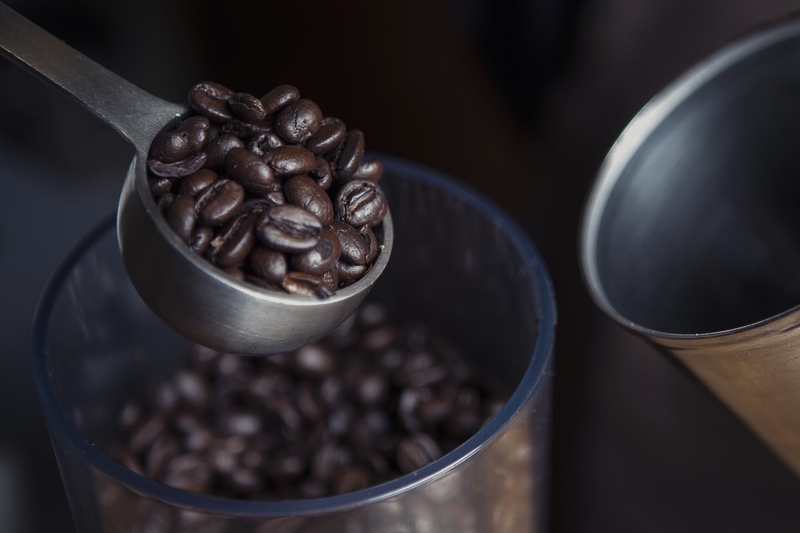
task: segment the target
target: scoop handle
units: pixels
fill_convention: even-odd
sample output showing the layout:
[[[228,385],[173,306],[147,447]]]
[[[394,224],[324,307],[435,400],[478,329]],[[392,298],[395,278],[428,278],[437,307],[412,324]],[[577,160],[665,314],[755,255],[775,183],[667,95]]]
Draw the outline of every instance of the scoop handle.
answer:
[[[141,152],[146,153],[153,138],[166,124],[187,109],[183,106],[165,101],[144,91],[93,61],[23,17],[7,6],[0,2],[0,52],[19,66],[66,94],[111,126]]]

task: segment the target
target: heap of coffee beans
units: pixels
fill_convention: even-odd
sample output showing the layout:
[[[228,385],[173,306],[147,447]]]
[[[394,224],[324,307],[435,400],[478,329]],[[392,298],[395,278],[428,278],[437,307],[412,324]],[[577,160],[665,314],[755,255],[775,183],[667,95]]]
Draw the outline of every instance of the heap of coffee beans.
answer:
[[[147,164],[149,186],[160,210],[175,234],[196,252],[232,276],[266,289],[325,297],[365,276],[380,250],[373,228],[380,224],[389,207],[376,184],[384,170],[379,160],[364,161],[364,133],[356,129],[348,131],[340,119],[324,116],[315,102],[301,97],[297,88],[286,84],[276,87],[260,98],[247,93],[238,93],[212,81],[195,84],[189,94],[190,105],[197,114],[186,118],[170,131],[163,131],[153,139]]]
[[[267,358],[250,358],[217,352],[197,346],[192,349],[188,363],[153,388],[145,403],[128,402],[118,418],[124,437],[114,455],[129,469],[165,484],[196,493],[233,498],[276,500],[324,497],[359,490],[417,470],[464,442],[501,408],[508,396],[504,389],[481,374],[475,373],[455,349],[420,325],[398,327],[388,321],[384,308],[366,304],[331,335],[316,343],[284,355]]]

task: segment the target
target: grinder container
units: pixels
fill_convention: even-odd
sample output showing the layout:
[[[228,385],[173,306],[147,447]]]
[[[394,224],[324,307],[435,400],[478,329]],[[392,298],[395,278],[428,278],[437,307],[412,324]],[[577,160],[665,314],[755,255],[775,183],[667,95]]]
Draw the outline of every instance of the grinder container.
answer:
[[[461,349],[478,371],[493,374],[505,382],[513,393],[503,408],[463,445],[414,473],[368,489],[334,497],[280,502],[239,501],[198,495],[162,485],[124,468],[105,453],[114,440],[117,414],[126,400],[140,395],[146,385],[179,365],[190,345],[149,311],[129,282],[120,259],[111,217],[85,238],[52,279],[38,308],[33,335],[33,366],[34,376],[78,533],[157,532],[229,533],[374,532],[398,533],[545,532],[547,527],[552,371],[555,318],[554,296],[546,269],[532,243],[508,217],[480,195],[425,167],[389,157],[381,157],[387,171],[381,182],[391,206],[397,232],[392,260],[368,299],[384,304],[395,321],[423,323]]]
[[[775,452],[796,475],[800,472],[800,265],[800,20],[785,19],[727,45],[690,70],[644,107],[616,141],[601,168],[584,213],[580,249],[585,281],[597,305],[617,322],[651,342],[685,366]]]

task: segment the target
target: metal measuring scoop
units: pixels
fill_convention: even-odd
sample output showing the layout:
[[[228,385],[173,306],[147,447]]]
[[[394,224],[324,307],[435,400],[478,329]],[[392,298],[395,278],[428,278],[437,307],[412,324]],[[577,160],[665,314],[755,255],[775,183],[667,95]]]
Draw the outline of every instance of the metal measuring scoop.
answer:
[[[147,305],[172,328],[192,341],[220,351],[253,355],[278,354],[308,344],[332,331],[356,309],[385,268],[392,250],[393,230],[391,215],[387,214],[376,234],[382,249],[372,268],[361,280],[325,299],[272,292],[232,279],[198,256],[172,232],[157,208],[147,184],[146,162],[150,144],[156,134],[189,112],[188,106],[166,102],[138,88],[79,53],[4,5],[0,3],[0,49],[6,57],[73,98],[111,126],[134,146],[136,153],[130,165],[120,196],[117,218],[118,238],[124,264],[134,286]]]

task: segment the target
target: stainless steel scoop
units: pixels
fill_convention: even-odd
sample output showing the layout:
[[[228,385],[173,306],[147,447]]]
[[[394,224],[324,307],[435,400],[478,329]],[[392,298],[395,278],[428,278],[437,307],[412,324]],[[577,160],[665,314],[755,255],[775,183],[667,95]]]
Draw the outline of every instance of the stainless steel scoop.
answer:
[[[275,354],[291,350],[316,340],[333,330],[358,306],[385,268],[392,250],[393,230],[391,215],[387,214],[377,235],[383,249],[369,273],[359,281],[326,299],[271,292],[234,280],[197,256],[175,236],[160,214],[148,188],[145,165],[149,146],[157,133],[189,111],[186,106],[166,102],[138,88],[79,53],[4,5],[0,3],[0,48],[5,56],[71,97],[110,125],[134,146],[136,153],[131,163],[121,192],[117,218],[118,239],[124,263],[131,281],[142,298],[153,311],[177,332],[195,342],[222,351],[253,355]]]

